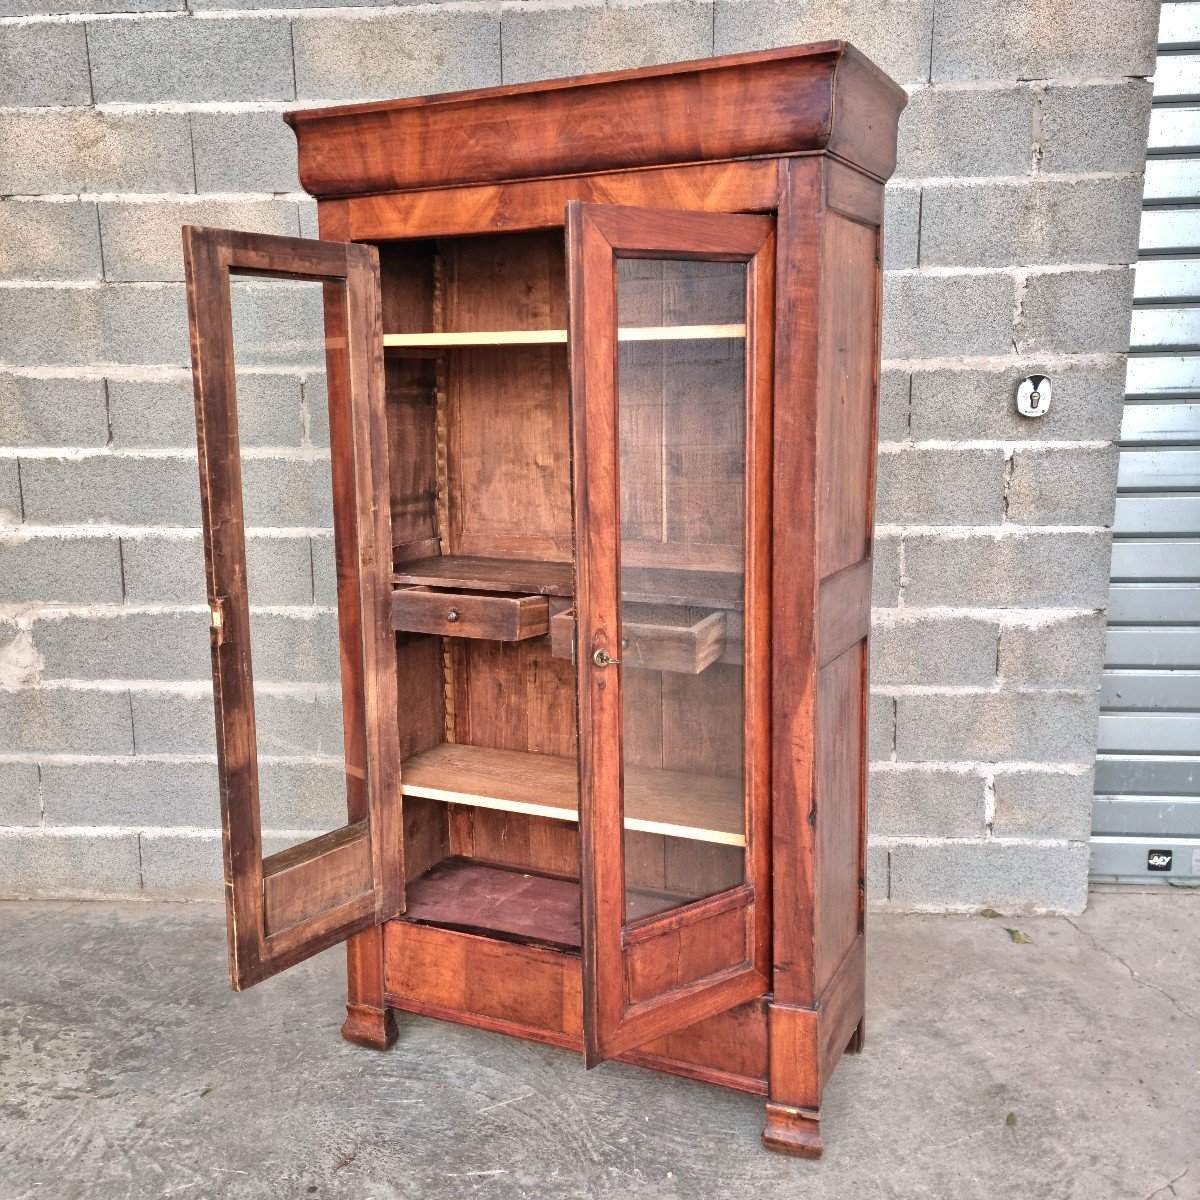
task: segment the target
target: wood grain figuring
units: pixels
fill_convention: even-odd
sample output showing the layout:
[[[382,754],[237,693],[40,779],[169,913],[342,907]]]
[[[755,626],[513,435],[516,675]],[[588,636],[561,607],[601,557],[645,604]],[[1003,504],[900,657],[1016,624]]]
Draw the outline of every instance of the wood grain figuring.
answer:
[[[392,604],[392,624],[399,631],[433,634],[445,636],[515,641],[544,636],[549,632],[548,604],[544,596],[475,595],[461,592],[439,591],[416,587],[394,590]]]
[[[818,1043],[817,1048],[819,1084],[822,1089],[830,1077],[841,1055],[848,1047],[863,1019],[865,1004],[865,937],[860,933],[855,939],[824,991],[818,1017]]]
[[[362,821],[288,848],[264,860],[263,867],[265,930],[269,937],[372,892],[374,879],[371,861],[371,845],[367,823]]]
[[[828,150],[886,179],[895,165],[894,124],[906,98],[903,91],[844,41],[824,43],[562,80],[413,99],[295,111],[285,115],[298,137],[300,177],[306,190],[315,196],[355,195],[633,168]],[[876,120],[861,119],[865,108]]]
[[[819,594],[818,663],[823,667],[840,656],[848,649],[869,636],[871,607],[872,559],[866,558],[821,581]]]
[[[860,876],[860,843],[865,834],[861,824],[864,787],[862,741],[866,735],[862,698],[866,680],[866,643],[860,643],[820,670],[818,681],[818,712],[816,746],[817,797],[816,802],[816,847],[817,859],[815,907],[816,931],[814,966],[815,988],[820,995],[860,931],[860,899],[865,882]]]
[[[775,162],[742,162],[725,164],[702,164],[627,172],[527,180],[494,185],[466,186],[362,196],[340,202],[348,211],[349,236],[361,242],[400,237],[418,238],[563,227],[565,204],[573,200],[595,203],[668,206],[676,209],[725,212],[765,212],[774,209],[777,194]]]
[[[879,282],[879,230],[833,214],[825,218],[821,236],[826,275],[820,310],[821,331],[818,363],[817,452],[818,554],[820,576],[825,577],[861,560],[870,552],[871,483],[874,467],[874,409],[877,362],[879,355],[876,322]]]
[[[477,746],[444,744],[404,762],[401,789],[404,795],[422,796],[451,804],[462,804],[574,822],[578,821],[578,767],[574,760],[547,755],[485,749]],[[624,828],[727,845],[743,845],[741,797],[736,781],[675,772],[632,768],[626,775]]]
[[[578,1052],[582,1049],[581,974],[579,955],[543,947],[507,944],[487,937],[395,920],[383,926],[387,1003],[406,1011],[531,1039]],[[649,1042],[639,1050],[620,1055],[620,1061],[756,1094],[765,1092],[767,1065],[766,1011],[761,1001],[751,1001]]]
[[[726,613],[712,612],[696,617],[690,609],[670,609],[658,605],[659,611],[646,614],[645,620],[633,620],[630,607],[626,605],[622,630],[622,659],[629,668],[699,674],[725,654]],[[575,615],[573,608],[553,616],[549,621],[552,650],[556,657],[574,659]]]

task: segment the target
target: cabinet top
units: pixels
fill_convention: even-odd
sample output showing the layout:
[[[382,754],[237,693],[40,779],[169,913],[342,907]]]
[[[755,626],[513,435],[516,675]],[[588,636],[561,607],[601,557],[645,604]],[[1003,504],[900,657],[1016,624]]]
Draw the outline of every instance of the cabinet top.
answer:
[[[846,41],[828,41],[809,45],[534,83],[398,100],[293,111],[285,115],[298,140],[300,178],[310,195],[332,197],[498,183],[513,180],[799,153],[830,152],[883,180],[894,171],[897,121],[907,99],[904,90]]]

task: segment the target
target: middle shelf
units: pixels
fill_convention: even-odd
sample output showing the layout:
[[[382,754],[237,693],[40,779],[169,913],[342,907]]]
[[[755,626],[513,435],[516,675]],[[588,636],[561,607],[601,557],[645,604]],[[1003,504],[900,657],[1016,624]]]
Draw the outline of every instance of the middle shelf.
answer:
[[[445,743],[406,759],[401,768],[401,792],[405,795],[578,823],[578,763],[572,758]],[[624,825],[626,829],[724,845],[745,846],[741,781],[689,772],[626,766],[624,773]]]

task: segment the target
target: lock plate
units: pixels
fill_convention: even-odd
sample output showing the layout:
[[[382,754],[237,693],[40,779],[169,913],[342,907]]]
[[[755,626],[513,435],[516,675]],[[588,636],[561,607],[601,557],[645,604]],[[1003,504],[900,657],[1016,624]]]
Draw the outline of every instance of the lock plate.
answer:
[[[1052,384],[1049,378],[1042,375],[1032,375],[1022,380],[1017,390],[1016,404],[1019,414],[1028,417],[1043,417],[1050,408]]]

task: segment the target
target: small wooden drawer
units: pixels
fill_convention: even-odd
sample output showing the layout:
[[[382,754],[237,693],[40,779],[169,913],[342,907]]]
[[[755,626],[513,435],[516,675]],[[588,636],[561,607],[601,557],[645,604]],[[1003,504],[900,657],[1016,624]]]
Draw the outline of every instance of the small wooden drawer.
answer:
[[[692,674],[698,674],[722,657],[726,649],[726,613],[719,611],[696,616],[693,610],[644,605],[626,605],[622,628],[623,640],[620,658],[625,665],[645,669]],[[569,609],[550,618],[551,647],[553,656],[574,659],[575,609]]]
[[[549,605],[547,596],[516,595],[491,593],[477,594],[410,586],[393,590],[392,613],[393,628],[398,631],[503,641],[517,641],[544,636],[549,632]]]

